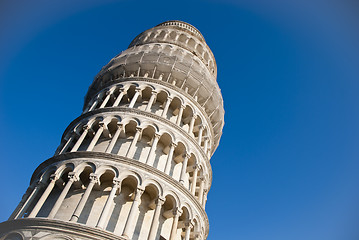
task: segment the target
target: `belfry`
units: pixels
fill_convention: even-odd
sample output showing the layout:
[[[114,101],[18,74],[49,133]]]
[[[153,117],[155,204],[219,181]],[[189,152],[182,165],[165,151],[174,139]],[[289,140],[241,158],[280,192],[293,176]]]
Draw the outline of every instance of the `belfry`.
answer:
[[[190,24],[179,21],[167,21],[141,33],[133,40],[127,49],[115,57],[97,74],[86,95],[82,114],[69,124],[53,157],[41,163],[33,173],[29,187],[9,220],[0,224],[0,240],[40,239],[47,240],[58,239],[77,240],[94,239],[171,240],[203,240],[207,238],[209,227],[205,206],[212,179],[210,159],[219,143],[224,122],[224,113],[222,96],[216,80],[217,69],[215,60],[201,33]]]

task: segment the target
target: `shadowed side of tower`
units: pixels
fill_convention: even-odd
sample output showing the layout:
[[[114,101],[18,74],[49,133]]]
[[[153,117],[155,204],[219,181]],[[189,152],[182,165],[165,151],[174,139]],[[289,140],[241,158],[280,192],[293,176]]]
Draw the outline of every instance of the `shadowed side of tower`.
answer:
[[[53,157],[45,161],[35,170],[28,189],[9,220],[0,224],[0,238],[5,239],[75,239],[194,240],[207,238],[209,227],[205,206],[212,179],[210,159],[218,144],[222,133],[224,112],[222,97],[216,79],[217,70],[215,60],[201,33],[192,25],[179,21],[167,21],[138,35],[131,43],[128,49],[115,57],[97,74],[86,95],[82,114],[70,124],[64,132],[61,142]]]

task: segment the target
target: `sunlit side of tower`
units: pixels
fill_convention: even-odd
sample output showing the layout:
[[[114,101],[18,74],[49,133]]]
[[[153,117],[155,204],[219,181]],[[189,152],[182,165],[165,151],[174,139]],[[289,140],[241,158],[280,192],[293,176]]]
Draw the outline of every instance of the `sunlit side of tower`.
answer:
[[[216,79],[217,70],[214,57],[200,32],[191,25],[180,21],[168,21],[146,31],[137,36],[126,50],[112,59],[96,76],[87,93],[82,114],[71,123],[64,132],[61,142],[54,156],[40,164],[33,174],[29,187],[16,209],[7,221],[0,224],[0,239],[105,239],[168,240],[201,240],[207,238],[209,227],[205,206],[212,179],[210,159],[218,145],[222,133],[224,113],[222,97]]]

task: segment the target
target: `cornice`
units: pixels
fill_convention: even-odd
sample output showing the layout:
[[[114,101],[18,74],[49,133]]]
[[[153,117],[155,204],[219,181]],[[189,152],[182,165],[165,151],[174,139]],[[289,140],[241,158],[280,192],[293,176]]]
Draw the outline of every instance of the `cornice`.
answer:
[[[41,230],[56,231],[57,233],[68,234],[72,237],[74,236],[78,237],[82,237],[84,239],[98,239],[105,240],[109,239],[118,240],[126,240],[126,238],[119,236],[107,231],[103,230],[99,228],[91,227],[81,224],[64,221],[44,218],[24,218],[20,219],[12,220],[0,223],[0,234],[8,233],[15,230],[28,229],[26,230],[33,229],[38,231]]]

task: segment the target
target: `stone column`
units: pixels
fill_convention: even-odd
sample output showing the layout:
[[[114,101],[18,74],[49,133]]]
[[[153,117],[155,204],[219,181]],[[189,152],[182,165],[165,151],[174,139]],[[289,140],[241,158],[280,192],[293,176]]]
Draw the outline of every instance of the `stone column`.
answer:
[[[83,132],[73,147],[71,151],[72,152],[73,152],[77,151],[80,146],[85,138],[88,132],[89,128],[86,124],[83,128]]]
[[[146,161],[147,164],[152,166],[152,165],[154,161],[154,154],[156,150],[157,145],[160,138],[160,135],[159,134],[155,134],[154,137],[152,145]]]
[[[200,185],[199,193],[198,198],[198,202],[199,200],[200,204],[202,204],[204,189],[204,178],[203,176],[199,179],[201,180]]]
[[[18,213],[24,205],[24,204],[29,197],[32,192],[34,188],[34,184],[32,184],[32,185],[28,187],[26,191],[23,195],[21,200],[17,206],[8,219],[8,220],[12,220],[15,219],[18,214]]]
[[[96,100],[94,102],[91,107],[90,107],[88,111],[91,111],[96,108],[97,105],[99,101],[99,96],[97,96]]]
[[[179,183],[180,182],[182,184],[184,184],[184,180],[185,178],[186,172],[188,161],[189,157],[190,159],[190,154],[186,154],[183,161],[182,166],[180,177]]]
[[[137,142],[141,134],[142,130],[142,128],[137,127],[136,130],[136,132],[132,142],[126,155],[126,157],[131,158],[133,157],[136,145]]]
[[[134,200],[131,207],[126,223],[124,228],[122,236],[127,237],[125,238],[130,238],[130,237],[133,233],[133,231],[129,231],[134,228],[133,223],[135,216],[136,212],[140,211],[139,210],[139,205],[140,199],[145,189],[137,188],[137,190],[135,194]]]
[[[104,108],[108,102],[111,96],[112,92],[111,91],[107,91],[109,92],[106,92],[106,97],[102,103],[99,108]]]
[[[208,191],[206,188],[204,191],[203,201],[202,199],[202,205],[204,209],[206,204]]]
[[[175,240],[177,234],[178,220],[181,213],[182,212],[178,209],[175,209],[173,213],[174,214],[173,219],[173,220],[170,236],[169,240]]]
[[[170,149],[168,155],[165,168],[165,173],[168,174],[169,174],[171,166],[171,164],[173,156],[174,151],[177,145],[178,144],[172,143],[170,145]]]
[[[159,222],[160,212],[161,214],[161,208],[166,199],[159,197],[158,197],[155,210],[154,213],[151,225],[149,233],[148,240],[155,240],[157,234]]]
[[[117,123],[117,127],[118,127],[113,137],[112,138],[110,143],[106,150],[106,153],[111,153],[113,149],[113,148],[115,145],[122,130],[122,125],[121,123]]]
[[[195,195],[196,186],[197,182],[198,169],[197,164],[195,167],[194,165],[194,170],[191,186],[191,191],[192,195]]]
[[[96,226],[102,229],[106,226],[108,222],[109,213],[111,206],[112,208],[113,200],[117,191],[120,187],[120,182],[118,179],[114,179],[113,182],[113,186],[109,196],[107,199],[104,207],[99,220]]]
[[[155,101],[157,94],[157,92],[155,91],[150,92],[152,93],[152,94],[146,107],[145,111],[150,111],[153,103]]]
[[[202,124],[199,128],[198,141],[198,143],[201,147],[202,137],[204,127]]]
[[[70,221],[75,222],[77,222],[88,199],[94,186],[98,181],[98,176],[93,173],[91,173],[89,177],[90,179],[90,181],[83,195],[74,212],[70,220]]]
[[[113,107],[117,107],[120,103],[120,102],[122,99],[124,95],[124,90],[125,89],[121,88],[120,89],[121,92],[120,92],[118,97],[116,99],[113,105]]]
[[[192,223],[189,221],[188,220],[185,224],[185,236],[184,240],[190,240],[190,236],[191,230],[193,227]]]
[[[207,155],[208,145],[208,137],[205,137],[204,140],[204,151]]]
[[[99,125],[99,127],[95,135],[88,146],[86,151],[92,151],[94,147],[98,141],[103,132],[104,127],[104,123],[102,122],[100,122]]]
[[[73,140],[75,136],[73,135],[76,133],[72,132],[69,138],[66,142],[62,149],[61,150],[58,154],[62,154],[62,153],[66,152]]]
[[[69,179],[61,193],[54,205],[51,211],[48,216],[49,219],[53,219],[58,211],[65,198],[71,187],[73,183],[74,182],[78,180],[78,179],[74,172],[70,172],[68,175]]]
[[[166,115],[169,108],[170,104],[172,100],[172,98],[171,97],[167,97],[167,100],[161,116],[165,118],[166,118]]]
[[[197,115],[194,114],[191,119],[189,127],[188,132],[189,133],[191,134],[193,131],[195,120],[197,119]]]
[[[135,94],[131,101],[129,105],[129,108],[133,108],[136,102],[138,97],[139,97],[141,89],[140,91],[140,89],[136,89],[135,92]]]
[[[37,202],[33,209],[28,217],[31,218],[37,217],[36,216],[47,199],[53,189],[58,178],[57,177],[55,174],[52,174],[50,177],[50,182],[40,198]]]
[[[32,190],[30,195],[28,196],[23,204],[20,208],[20,211],[12,218],[12,216],[10,216],[10,218],[14,219],[21,218],[25,213],[28,209],[31,204],[38,194],[40,190],[44,187],[44,184],[40,181],[38,181],[35,186],[34,186],[30,188],[34,190]]]
[[[179,111],[178,116],[176,122],[177,125],[180,125],[182,119],[183,111],[185,108],[185,106],[183,105],[181,105]]]

